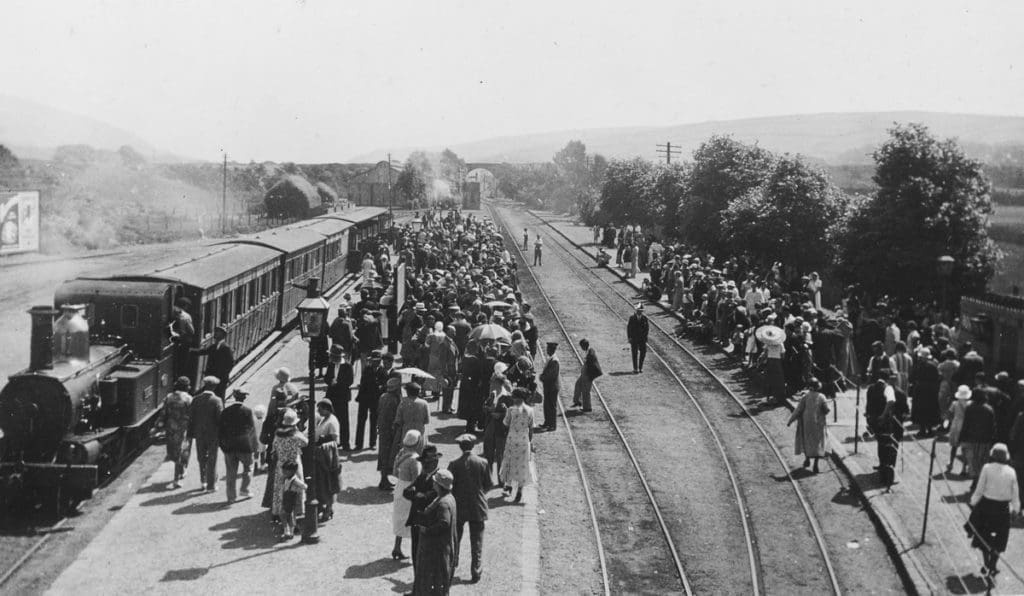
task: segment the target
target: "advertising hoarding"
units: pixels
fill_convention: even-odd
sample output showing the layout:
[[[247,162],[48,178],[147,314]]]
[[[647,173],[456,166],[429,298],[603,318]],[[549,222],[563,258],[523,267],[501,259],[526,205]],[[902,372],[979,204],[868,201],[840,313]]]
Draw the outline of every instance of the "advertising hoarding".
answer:
[[[34,251],[39,250],[39,191],[0,191],[0,255]]]

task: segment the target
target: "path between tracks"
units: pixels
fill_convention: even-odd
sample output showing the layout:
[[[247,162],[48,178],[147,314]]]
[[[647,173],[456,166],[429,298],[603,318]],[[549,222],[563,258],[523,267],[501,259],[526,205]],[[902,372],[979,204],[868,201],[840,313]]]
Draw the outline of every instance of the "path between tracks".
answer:
[[[932,476],[932,488],[925,540],[921,540],[924,520],[932,439],[916,439],[916,432],[908,431],[902,445],[896,471],[899,482],[889,491],[882,486],[873,467],[877,462],[875,441],[859,441],[854,451],[855,422],[858,410],[857,390],[849,390],[839,396],[835,403],[835,415],[829,414],[829,437],[833,460],[864,497],[869,511],[883,530],[912,584],[919,593],[984,593],[987,586],[979,574],[981,563],[979,552],[971,548],[962,528],[970,512],[967,504],[970,479],[958,474],[961,465],[958,461],[953,467],[953,474],[946,474],[945,469],[949,456],[949,444],[944,436],[935,445],[936,458]],[[1009,543],[1000,565],[1001,571],[993,593],[1024,594],[1024,525],[1017,521],[1011,529]],[[572,218],[543,212],[533,212],[567,240],[596,261],[597,247],[593,242],[593,229],[577,224]],[[650,275],[644,271],[635,278],[624,280],[638,290]],[[863,432],[864,422],[861,416],[859,430]],[[866,397],[861,389],[860,404]]]

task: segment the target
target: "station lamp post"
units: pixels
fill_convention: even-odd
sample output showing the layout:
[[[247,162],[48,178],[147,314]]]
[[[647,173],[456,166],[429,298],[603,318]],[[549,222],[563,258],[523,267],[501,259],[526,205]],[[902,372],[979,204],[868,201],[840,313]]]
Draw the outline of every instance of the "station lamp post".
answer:
[[[948,306],[948,289],[949,283],[955,264],[955,259],[949,255],[944,255],[937,258],[937,271],[942,283],[942,290],[940,319],[944,317]]]
[[[309,391],[307,409],[307,422],[308,440],[306,459],[309,467],[305,471],[309,479],[309,485],[307,489],[305,521],[302,533],[302,543],[313,544],[319,542],[318,525],[319,504],[315,496],[316,452],[316,426],[315,369],[316,359],[314,342],[310,341],[308,378],[309,384]],[[331,305],[319,294],[319,278],[311,277],[306,285],[307,297],[296,306],[299,316],[300,332],[303,339],[314,340],[326,332],[326,319]]]

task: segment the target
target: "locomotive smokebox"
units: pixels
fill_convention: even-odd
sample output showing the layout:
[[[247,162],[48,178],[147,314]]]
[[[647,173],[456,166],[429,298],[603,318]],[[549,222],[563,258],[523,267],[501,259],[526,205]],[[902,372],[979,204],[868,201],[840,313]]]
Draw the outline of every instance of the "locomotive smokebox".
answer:
[[[28,312],[32,318],[30,354],[30,370],[35,371],[39,370],[52,369],[53,365],[53,324],[54,318],[60,312],[48,306],[34,306]]]

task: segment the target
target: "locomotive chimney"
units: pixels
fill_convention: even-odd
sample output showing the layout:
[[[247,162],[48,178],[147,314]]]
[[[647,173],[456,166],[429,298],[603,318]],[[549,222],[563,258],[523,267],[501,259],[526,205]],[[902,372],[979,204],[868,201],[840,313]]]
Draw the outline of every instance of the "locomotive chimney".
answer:
[[[89,325],[80,312],[86,307],[82,305],[61,304],[62,315],[53,325],[53,349],[56,362],[70,362],[74,361],[89,362],[90,356]]]
[[[34,306],[28,312],[32,318],[30,354],[30,361],[29,370],[34,371],[52,369],[53,365],[53,319],[60,312],[48,306]]]

